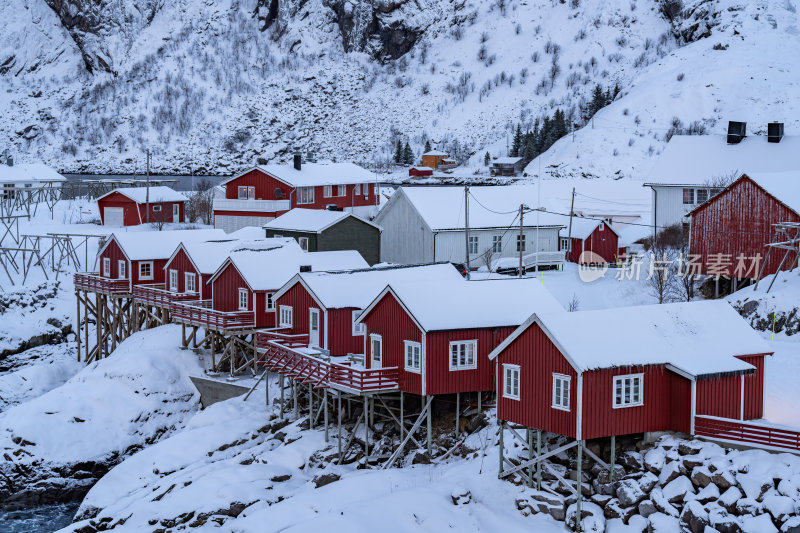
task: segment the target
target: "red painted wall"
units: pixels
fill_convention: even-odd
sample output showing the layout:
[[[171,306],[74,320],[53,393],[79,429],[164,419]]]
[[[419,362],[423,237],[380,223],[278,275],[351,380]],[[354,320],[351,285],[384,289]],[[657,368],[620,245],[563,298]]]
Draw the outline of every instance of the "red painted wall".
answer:
[[[429,332],[426,338],[426,365],[427,393],[432,395],[495,390],[495,367],[494,362],[488,359],[488,354],[515,330],[516,326],[506,327]],[[449,366],[450,350],[449,343],[454,340],[477,340],[477,368],[469,370],[450,370]]]
[[[415,394],[422,394],[421,374],[404,371],[404,340],[422,343],[422,332],[392,295],[388,292],[372,309],[365,318],[366,326],[367,343],[369,346],[369,335],[373,333],[381,335],[383,343],[383,367],[399,367],[399,388],[404,391]],[[369,368],[370,363],[369,349],[368,345],[365,359]]]
[[[255,310],[256,327],[263,328],[271,328],[276,326],[276,313],[274,310],[270,311],[266,311],[266,291],[256,291],[255,294],[253,303]]]
[[[226,267],[212,283],[212,303],[213,309],[220,311],[238,311],[238,296],[239,288],[244,288],[248,290],[248,309],[253,310],[253,293],[232,263],[228,263]]]
[[[310,308],[317,308],[320,312],[320,345],[324,347],[325,343],[324,335],[325,327],[325,317],[321,306],[317,303],[300,283],[295,283],[295,285],[280,297],[275,304],[277,308],[282,305],[286,305],[292,307],[293,315],[293,324],[287,333],[294,334],[309,334]],[[332,355],[342,355],[331,351]]]
[[[709,254],[731,254],[731,265],[723,269],[721,275],[734,276],[738,255],[753,256],[760,253],[763,259],[766,253],[765,244],[772,241],[773,233],[771,224],[789,221],[800,221],[798,214],[787,208],[748,178],[744,177],[692,214],[690,241],[690,253],[700,255],[700,261],[703,266],[701,274],[709,274],[708,265]],[[765,270],[765,275],[775,273],[784,254],[780,252],[772,254]],[[748,273],[745,277],[744,272],[737,273],[737,277],[756,278],[758,271]],[[795,257],[793,253],[787,257],[787,264],[791,264]]]
[[[668,371],[670,386],[670,429],[687,434],[691,434],[691,381],[677,374]]]
[[[736,419],[740,419],[741,405],[740,401],[741,395],[741,377],[737,375],[718,378],[703,379],[697,380],[696,389],[696,411],[698,415],[706,415]]]
[[[173,204],[179,204],[179,218],[178,222],[182,223],[185,219],[185,204],[182,202],[161,202],[159,203],[150,203],[150,223],[161,221],[169,223],[173,223]],[[141,218],[142,224],[147,224],[147,204],[138,204],[138,207]],[[162,211],[158,212],[154,210],[155,206],[160,206]]]
[[[210,288],[206,288],[202,282],[202,277],[197,271],[183,248],[181,247],[172,259],[165,264],[165,278],[167,285],[166,289],[169,289],[169,271],[174,268],[178,273],[178,292],[182,293],[186,291],[185,282],[185,273],[195,273],[196,283],[196,288],[198,291],[198,297],[201,299],[210,297]]]
[[[764,410],[763,402],[764,394],[764,381],[765,355],[752,355],[739,358],[756,367],[757,371],[744,377],[745,394],[744,417],[747,420],[758,419],[763,418]]]
[[[111,261],[110,266],[110,279],[117,279],[119,276],[118,261],[122,260],[126,261],[126,278],[130,279],[130,265],[124,255],[115,238],[108,243],[108,245],[101,254],[98,260],[98,271],[101,276],[103,276],[103,259],[108,257]]]
[[[238,199],[238,186],[251,186],[255,188],[255,199],[266,200],[291,199],[291,208],[300,207],[312,209],[323,209],[329,205],[336,205],[341,207],[376,205],[375,184],[361,184],[361,194],[355,195],[355,184],[346,185],[346,195],[341,197],[335,196],[328,198],[324,198],[324,189],[321,185],[314,188],[314,203],[308,204],[298,204],[294,188],[257,169],[250,171],[226,184],[226,199]],[[243,216],[247,213],[237,212],[228,212],[216,211],[218,215],[227,214],[235,216]],[[283,193],[281,198],[276,197],[275,189],[280,189]],[[364,186],[368,186],[368,193],[365,198],[363,191]],[[337,187],[333,186],[332,194],[337,194]],[[256,216],[264,216],[264,212],[252,214]]]
[[[592,251],[602,257],[605,262],[615,262],[617,257],[618,249],[618,236],[606,226],[604,230],[596,228],[588,238],[584,240],[575,238],[572,239],[572,250],[569,254],[569,261],[578,263],[581,255],[584,250]]]
[[[574,438],[576,433],[577,389],[577,374],[537,324],[533,324],[517,338],[498,356],[497,379],[498,396],[497,407],[498,418],[533,428],[545,430]],[[553,372],[571,376],[571,385],[570,412],[552,408],[552,396]],[[505,398],[503,392],[503,364],[515,364],[520,366],[520,400]]]
[[[120,207],[124,208],[123,223],[126,226],[139,225],[141,216],[141,223],[146,223],[147,218],[146,208],[146,204],[138,204],[129,198],[117,192],[115,192],[97,201],[100,212],[102,224],[105,224],[104,213],[104,207]],[[162,202],[162,203],[150,203],[151,217],[151,222],[158,220],[161,215],[167,216],[167,222],[172,222],[172,204],[179,203],[180,207],[180,222],[184,222],[185,212],[185,206],[183,202]],[[157,205],[161,206],[162,212],[156,213],[152,208]]]

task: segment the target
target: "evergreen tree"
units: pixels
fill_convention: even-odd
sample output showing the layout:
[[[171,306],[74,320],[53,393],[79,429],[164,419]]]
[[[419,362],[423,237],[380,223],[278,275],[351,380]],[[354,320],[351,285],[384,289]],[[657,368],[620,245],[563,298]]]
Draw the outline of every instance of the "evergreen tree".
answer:
[[[404,156],[402,143],[398,138],[395,150],[394,158],[394,162],[397,164],[401,164],[403,161],[403,154]]]
[[[427,153],[433,150],[432,149],[432,148],[429,140],[426,140],[423,153]]]
[[[602,87],[598,84],[595,88],[593,92],[593,96],[591,101],[589,105],[589,119],[601,109],[607,105],[608,101],[608,95],[603,91]]]
[[[511,149],[508,156],[515,157],[519,157],[522,146],[522,133],[521,126],[522,125],[518,124],[513,140]]]
[[[407,141],[403,149],[402,158],[402,162],[407,165],[414,165],[414,155],[412,149]]]
[[[484,166],[489,166],[490,160],[491,158],[489,153],[488,150],[485,154],[484,159]]]

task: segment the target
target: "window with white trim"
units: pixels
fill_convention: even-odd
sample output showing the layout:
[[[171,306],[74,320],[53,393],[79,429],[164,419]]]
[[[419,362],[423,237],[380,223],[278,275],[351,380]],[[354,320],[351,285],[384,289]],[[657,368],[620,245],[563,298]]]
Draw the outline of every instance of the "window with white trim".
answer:
[[[355,184],[354,187],[354,195],[357,196],[361,194],[361,184]]]
[[[314,187],[299,187],[297,190],[297,204],[310,204],[314,203]]]
[[[599,231],[604,231],[605,227],[605,224],[602,222],[601,221],[598,227],[599,227]]]
[[[139,262],[139,278],[143,280],[153,279],[153,264],[150,260],[146,262]]]
[[[696,200],[698,204],[700,204],[704,203],[708,200],[709,196],[709,190],[707,189],[697,189],[696,192]]]
[[[695,190],[691,188],[683,188],[683,204],[690,205],[695,203]]]
[[[112,276],[111,275],[111,259],[109,258],[103,258],[102,262],[103,268],[103,276],[108,277]]]
[[[309,238],[307,237],[299,237],[298,239],[298,243],[300,247],[303,251],[308,251],[309,247]]]
[[[501,253],[502,251],[502,235],[493,235],[492,238],[492,253]]]
[[[569,247],[570,239],[567,237],[563,237],[561,238],[560,239],[560,250],[565,251],[569,250],[570,246]]]
[[[503,397],[518,400],[520,399],[520,369],[519,365],[507,364],[503,364]]]
[[[185,272],[185,292],[190,293],[197,293],[196,277],[195,273]]]
[[[238,199],[247,199],[247,187],[245,186],[238,186],[237,191],[238,189]]]
[[[357,323],[356,321],[361,314],[362,310],[358,309],[352,311],[352,321],[353,325],[352,330],[352,334],[355,336],[361,336],[365,334],[366,329],[366,325],[363,323]]]
[[[569,411],[570,409],[571,377],[563,374],[553,373],[552,408]]]
[[[410,372],[421,373],[421,343],[410,341],[404,341],[405,365],[405,370]]]
[[[169,290],[172,292],[178,292],[179,288],[178,281],[178,271],[174,269],[169,269]]]
[[[162,208],[162,206],[160,205],[154,205],[152,206],[152,210],[154,213],[158,213],[161,212]]]
[[[468,252],[471,254],[477,254],[478,252],[478,236],[469,236],[468,239]]]
[[[323,189],[323,197],[328,198],[332,197],[332,186],[330,185],[325,185]]]
[[[525,236],[523,235],[516,235],[516,251],[519,252],[521,251],[524,252],[526,251],[526,247]]]
[[[613,377],[613,408],[619,408],[630,407],[643,405],[643,373],[636,374],[622,375]]]
[[[241,311],[248,310],[249,305],[248,304],[248,290],[245,288],[238,288],[238,309]]]
[[[281,305],[283,306],[279,306],[279,325],[282,327],[292,327],[293,323],[293,308],[290,306],[285,306]]]
[[[346,185],[338,185],[337,188],[337,196],[341,197],[345,197],[346,195]]]
[[[266,297],[265,310],[269,312],[270,311],[274,311],[275,307],[274,302],[274,293],[266,293]]]
[[[455,341],[449,343],[449,351],[450,355],[449,364],[450,371],[472,369],[477,368],[477,340],[469,340],[467,341]]]
[[[382,336],[375,334],[370,334],[370,357],[372,362],[380,364],[382,359]]]
[[[121,279],[126,279],[127,275],[126,270],[126,261],[122,260],[118,260],[118,278]]]

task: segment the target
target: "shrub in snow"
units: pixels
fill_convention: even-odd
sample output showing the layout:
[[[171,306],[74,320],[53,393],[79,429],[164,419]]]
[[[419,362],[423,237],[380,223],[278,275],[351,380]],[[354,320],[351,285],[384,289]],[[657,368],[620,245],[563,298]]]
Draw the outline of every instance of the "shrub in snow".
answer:
[[[581,530],[584,532],[603,532],[605,529],[605,520],[603,511],[598,505],[584,501],[581,505]],[[575,530],[577,519],[577,504],[573,503],[568,508],[566,514],[566,521],[567,525],[570,529]]]
[[[453,489],[451,493],[451,499],[454,505],[463,505],[468,504],[471,500],[471,492],[466,488],[461,485],[456,485]]]

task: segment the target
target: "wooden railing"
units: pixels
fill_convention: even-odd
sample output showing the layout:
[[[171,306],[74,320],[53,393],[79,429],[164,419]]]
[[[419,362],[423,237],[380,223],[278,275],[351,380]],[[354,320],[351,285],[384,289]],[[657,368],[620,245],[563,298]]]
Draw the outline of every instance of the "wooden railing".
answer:
[[[345,363],[331,362],[300,351],[295,343],[301,343],[304,336],[307,341],[307,335],[288,335],[273,331],[261,332],[257,333],[256,344],[258,351],[261,355],[259,363],[271,370],[293,378],[303,383],[311,383],[316,388],[330,387],[361,392],[369,392],[389,390],[396,390],[398,386],[399,372],[397,367],[377,369],[364,369]],[[296,345],[288,346],[289,342]]]
[[[254,314],[252,310],[242,311],[232,311],[226,312],[213,309],[211,300],[191,300],[187,301],[172,302],[169,306],[172,314],[172,318],[174,322],[203,327],[215,330],[223,330],[246,329],[255,327]]]
[[[800,432],[794,430],[757,422],[743,421],[704,415],[695,415],[695,435],[718,440],[751,445],[755,447],[769,448],[796,452],[800,452]]]
[[[309,336],[306,334],[289,334],[284,332],[279,328],[275,329],[265,330],[258,331],[256,335],[257,341],[257,346],[265,347],[269,341],[277,341],[286,346],[291,347],[297,347],[308,346],[309,342]]]
[[[145,285],[138,285],[133,287],[133,297],[138,301],[160,307],[169,307],[172,302],[191,301],[197,299],[197,293],[180,293],[167,290],[165,284],[149,284]]]
[[[117,293],[122,294],[130,292],[130,283],[128,279],[114,279],[102,276],[97,273],[90,273],[76,273],[73,278],[75,289],[103,293]]]

